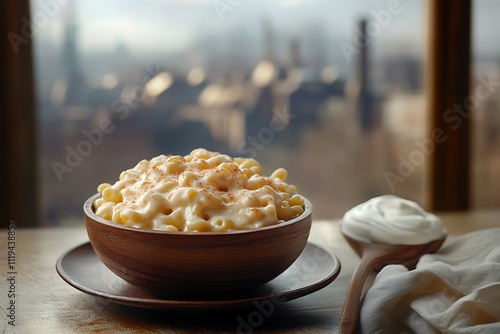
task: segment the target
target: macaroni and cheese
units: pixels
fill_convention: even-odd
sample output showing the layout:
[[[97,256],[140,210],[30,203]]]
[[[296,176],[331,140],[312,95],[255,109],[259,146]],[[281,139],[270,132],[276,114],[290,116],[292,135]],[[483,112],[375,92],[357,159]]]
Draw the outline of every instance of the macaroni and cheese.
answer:
[[[261,165],[255,160],[250,158],[232,158],[227,155],[196,148],[188,156],[170,155],[161,155],[150,160],[142,160],[133,168],[121,173],[118,181],[112,185],[107,183],[100,184],[97,191],[102,195],[94,203],[95,213],[104,219],[128,226],[145,229],[172,231],[211,231],[216,232],[251,229],[272,225],[295,218],[304,212],[304,200],[296,192],[296,187],[285,182],[287,171],[282,168],[277,169],[270,177],[263,176]]]

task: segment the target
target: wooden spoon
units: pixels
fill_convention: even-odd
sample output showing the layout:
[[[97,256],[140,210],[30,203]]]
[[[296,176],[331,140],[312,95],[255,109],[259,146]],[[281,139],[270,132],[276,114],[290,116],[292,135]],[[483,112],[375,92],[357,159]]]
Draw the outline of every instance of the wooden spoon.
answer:
[[[345,302],[340,320],[339,329],[339,333],[343,334],[354,333],[357,327],[363,288],[366,280],[370,272],[374,269],[378,271],[388,264],[403,264],[409,269],[414,269],[420,257],[425,254],[433,253],[439,249],[446,238],[446,233],[439,239],[426,244],[414,245],[396,245],[372,242],[368,240],[349,235],[342,231],[344,237],[357,254],[361,257],[361,261],[356,268],[353,274],[347,293]]]

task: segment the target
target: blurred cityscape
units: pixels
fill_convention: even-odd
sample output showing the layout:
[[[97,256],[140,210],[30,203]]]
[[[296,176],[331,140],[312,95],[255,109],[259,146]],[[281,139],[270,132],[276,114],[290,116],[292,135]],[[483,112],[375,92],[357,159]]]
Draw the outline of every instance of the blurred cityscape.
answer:
[[[40,132],[40,177],[42,184],[40,196],[45,225],[81,223],[81,208],[85,199],[95,192],[99,183],[116,181],[121,171],[132,167],[140,160],[163,154],[186,154],[199,146],[237,156],[251,156],[261,162],[267,175],[280,166],[289,170],[289,182],[297,185],[301,193],[313,201],[316,219],[339,218],[349,208],[376,195],[392,193],[421,202],[425,174],[423,164],[414,166],[411,175],[391,186],[386,172],[397,173],[401,161],[419,147],[416,140],[425,138],[426,111],[422,82],[423,61],[421,41],[407,41],[413,48],[394,43],[392,52],[380,54],[381,43],[360,43],[365,47],[356,47],[349,35],[335,39],[322,28],[321,22],[308,22],[302,35],[286,35],[269,15],[260,15],[249,25],[233,26],[223,35],[210,36],[200,31],[197,39],[180,51],[138,56],[127,44],[117,40],[112,50],[87,51],[82,48],[81,28],[87,23],[79,21],[78,2],[70,2],[59,14],[60,43],[52,45],[49,39],[40,38],[36,45],[37,90]],[[474,204],[479,207],[498,205],[500,164],[500,112],[500,91],[496,91],[480,103],[475,121]],[[478,61],[478,75],[500,74],[498,59],[489,55]],[[366,38],[371,16],[362,16],[355,21],[342,23]],[[346,40],[355,51],[349,58],[339,45]]]

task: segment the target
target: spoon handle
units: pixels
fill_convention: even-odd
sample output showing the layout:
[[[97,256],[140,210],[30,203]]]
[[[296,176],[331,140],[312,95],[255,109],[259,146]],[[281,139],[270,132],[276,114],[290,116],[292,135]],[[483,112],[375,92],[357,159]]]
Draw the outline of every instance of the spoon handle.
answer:
[[[379,255],[368,251],[362,258],[354,272],[346,295],[346,299],[344,305],[340,320],[339,329],[339,334],[350,334],[355,332],[358,322],[361,300],[361,296],[365,282],[368,276],[378,263]]]

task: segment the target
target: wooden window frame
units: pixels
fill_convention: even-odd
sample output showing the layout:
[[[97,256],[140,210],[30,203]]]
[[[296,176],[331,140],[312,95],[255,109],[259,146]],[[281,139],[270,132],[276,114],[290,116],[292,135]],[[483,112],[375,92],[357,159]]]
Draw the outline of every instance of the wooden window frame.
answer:
[[[0,183],[3,194],[0,201],[0,216],[2,227],[6,227],[9,220],[13,220],[20,226],[38,226],[40,222],[37,174],[38,174],[37,162],[36,119],[34,97],[32,43],[31,36],[27,36],[25,19],[30,17],[29,0],[17,0],[15,1],[3,1],[0,5],[0,35],[2,39],[0,43],[0,99],[2,106],[0,125],[2,163],[0,163]],[[10,40],[18,36],[23,39],[23,43],[18,45],[18,50],[13,45]]]
[[[463,106],[470,93],[471,43],[471,0],[427,0],[427,7],[428,31],[426,69],[424,81],[430,116],[429,123],[429,139],[435,137],[433,131],[443,131],[441,138],[447,138],[443,141],[436,143],[434,152],[430,157],[427,170],[426,187],[423,200],[429,209],[434,211],[457,210],[466,210],[470,208],[471,185],[471,117],[461,117],[461,124],[457,127],[455,122],[450,122],[445,113],[456,106]]]

